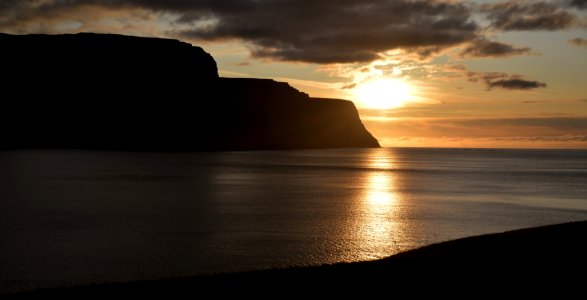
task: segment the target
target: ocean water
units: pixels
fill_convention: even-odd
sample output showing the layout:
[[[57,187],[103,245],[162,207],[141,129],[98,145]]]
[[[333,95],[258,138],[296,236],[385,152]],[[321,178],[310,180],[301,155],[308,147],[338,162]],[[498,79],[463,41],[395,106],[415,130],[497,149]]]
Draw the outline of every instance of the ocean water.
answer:
[[[463,237],[535,226],[587,219],[587,151],[536,150],[426,149],[376,149],[307,150],[299,151],[199,153],[147,153],[35,150],[0,152],[0,292],[82,284],[165,278],[213,273],[377,259],[425,245]]]

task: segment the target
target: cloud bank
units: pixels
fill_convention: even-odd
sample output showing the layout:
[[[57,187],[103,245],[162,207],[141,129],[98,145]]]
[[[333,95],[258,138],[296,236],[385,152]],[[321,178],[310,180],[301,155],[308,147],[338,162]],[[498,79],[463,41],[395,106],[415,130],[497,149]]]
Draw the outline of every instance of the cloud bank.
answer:
[[[241,40],[248,44],[254,57],[323,64],[330,63],[342,63],[369,62],[380,58],[381,54],[394,49],[403,49],[425,58],[444,49],[464,43],[469,43],[462,56],[483,57],[502,57],[529,53],[530,49],[526,47],[517,48],[500,42],[487,40],[474,17],[479,14],[486,17],[492,29],[504,31],[517,30],[558,30],[570,28],[579,24],[575,11],[587,8],[587,0],[565,0],[537,1],[513,0],[475,6],[470,1],[434,0],[341,0],[337,1],[325,0],[101,0],[1,0],[0,5],[0,31],[26,33],[54,33],[66,31],[90,31],[111,32],[119,30],[147,35],[161,35],[201,41]]]
[[[315,63],[341,63],[368,62],[377,59],[380,53],[396,48],[449,47],[475,38],[478,28],[467,5],[453,1],[398,0],[394,1],[376,0],[357,1],[353,0],[330,1],[326,0],[160,0],[123,0],[119,1],[75,0],[64,1],[46,0],[18,1],[2,1],[3,16],[0,20],[0,29],[23,27],[36,22],[41,31],[49,31],[51,26],[66,26],[61,21],[84,23],[83,12],[97,9],[114,11],[127,10],[140,10],[154,14],[168,22],[167,34],[204,41],[213,41],[237,39],[248,43],[254,56],[282,60]]]
[[[475,147],[497,147],[504,146],[527,147],[584,148],[587,144],[587,117],[568,116],[564,117],[476,118],[417,118],[412,117],[404,118],[393,117],[385,121],[365,119],[366,126],[377,136],[388,137],[381,143],[386,146],[445,146],[450,145],[458,147],[468,146]]]

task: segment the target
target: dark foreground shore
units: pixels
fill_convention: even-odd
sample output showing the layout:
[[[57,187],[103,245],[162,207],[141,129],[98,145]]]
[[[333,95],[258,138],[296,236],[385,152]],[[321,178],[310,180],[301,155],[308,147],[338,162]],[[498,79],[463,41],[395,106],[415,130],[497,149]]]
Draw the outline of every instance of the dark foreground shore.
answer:
[[[560,297],[584,295],[584,287],[587,281],[587,221],[583,221],[466,238],[424,247],[375,261],[322,266],[247,272],[141,282],[106,284],[35,291],[2,296],[17,298],[43,298],[50,297],[83,299],[89,297],[166,297],[175,296],[205,298],[224,296],[252,296],[268,298],[331,296],[380,295],[390,298],[397,296],[459,295],[474,298],[482,298],[489,296],[535,295],[539,296],[550,295]]]

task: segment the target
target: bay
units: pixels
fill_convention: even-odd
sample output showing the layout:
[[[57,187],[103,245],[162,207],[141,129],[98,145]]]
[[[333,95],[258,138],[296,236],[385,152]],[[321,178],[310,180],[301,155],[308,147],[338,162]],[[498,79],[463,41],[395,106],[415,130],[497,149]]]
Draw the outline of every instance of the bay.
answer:
[[[95,283],[167,278],[204,274],[377,259],[422,246],[463,237],[542,225],[587,219],[587,151],[564,150],[382,148],[378,149],[353,149],[195,153],[147,153],[56,150],[0,151],[0,292]]]

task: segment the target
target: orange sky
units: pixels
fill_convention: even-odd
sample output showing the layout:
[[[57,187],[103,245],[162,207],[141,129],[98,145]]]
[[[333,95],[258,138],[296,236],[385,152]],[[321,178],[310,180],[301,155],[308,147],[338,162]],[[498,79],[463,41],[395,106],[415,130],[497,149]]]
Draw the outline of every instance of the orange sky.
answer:
[[[587,49],[571,46],[566,41],[571,37],[584,32],[535,33],[535,37],[524,42],[540,50],[544,43],[541,39],[551,39],[560,45],[528,57],[464,59],[455,55],[461,48],[455,47],[439,58],[420,61],[403,67],[401,60],[395,70],[378,71],[385,62],[375,62],[364,65],[318,65],[295,63],[281,63],[250,59],[246,50],[238,51],[239,45],[232,45],[229,50],[213,45],[209,46],[210,51],[218,53],[221,75],[232,77],[266,77],[288,82],[293,86],[315,97],[328,97],[348,99],[355,102],[366,127],[385,146],[418,147],[545,148],[587,148],[587,84],[583,83],[587,75]],[[399,78],[408,88],[411,95],[401,106],[378,109],[361,100],[357,92],[363,83],[387,78]],[[528,90],[517,90],[498,88],[489,89],[482,79],[475,79],[476,73],[491,72],[499,72],[519,74],[545,82],[547,86]],[[390,102],[394,101],[393,91],[388,91]],[[398,53],[399,57],[411,55]],[[420,67],[423,74],[416,73]],[[377,101],[386,101],[379,96]]]

